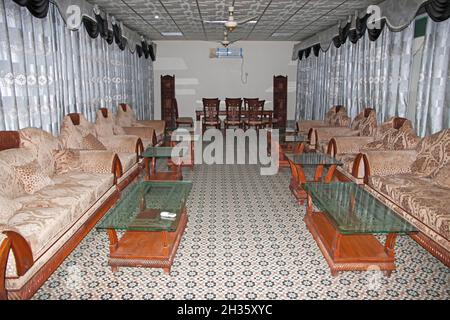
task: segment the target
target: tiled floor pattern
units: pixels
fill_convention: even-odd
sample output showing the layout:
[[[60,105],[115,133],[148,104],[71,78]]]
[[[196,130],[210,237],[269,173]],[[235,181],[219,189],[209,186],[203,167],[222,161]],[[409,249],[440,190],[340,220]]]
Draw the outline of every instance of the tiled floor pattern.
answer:
[[[170,276],[158,269],[122,268],[114,275],[107,264],[108,242],[106,233],[93,230],[89,234],[36,294],[33,299],[450,299],[450,270],[408,237],[399,237],[396,244],[397,269],[389,279],[376,272],[347,272],[335,277],[331,276],[326,262],[302,220],[306,210],[296,204],[288,189],[289,171],[283,171],[274,176],[260,176],[258,165],[198,165],[193,172],[185,171],[187,179],[191,178],[194,183],[188,204],[189,223],[181,243]]]

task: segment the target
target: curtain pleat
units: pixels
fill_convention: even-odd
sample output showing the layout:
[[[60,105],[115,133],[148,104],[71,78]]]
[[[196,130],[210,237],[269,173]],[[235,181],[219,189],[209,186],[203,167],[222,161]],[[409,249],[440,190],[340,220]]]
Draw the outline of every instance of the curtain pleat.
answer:
[[[25,8],[19,6],[11,0],[0,0],[0,130],[15,130],[29,126],[42,128],[55,134],[59,132],[60,124],[64,115],[73,112],[82,112],[90,121],[95,121],[96,110],[101,107],[109,107],[114,114],[118,104],[125,102],[131,105],[139,119],[153,119],[153,63],[151,59],[140,58],[137,52],[133,54],[128,50],[122,50],[116,45],[110,45],[100,37],[92,38],[92,31],[82,27],[77,31],[71,31],[66,28],[64,21],[55,5],[50,4],[47,17],[38,20]]]
[[[422,136],[428,135],[450,127],[450,26],[450,19],[443,22],[436,22],[428,20],[425,38],[424,49],[421,67],[416,108],[416,114],[415,125],[418,129],[418,133]]]
[[[350,41],[345,42],[339,47],[331,46],[329,50],[318,57],[313,56],[299,61],[298,73],[297,112],[298,119],[323,119],[326,111],[333,105],[345,105],[351,117],[355,117],[360,111],[367,107],[376,108],[379,122],[384,121],[393,116],[406,116],[409,94],[409,81],[412,59],[412,46],[414,35],[414,26],[411,25],[403,31],[395,33],[384,27],[377,41],[371,41],[367,34],[355,44]]]

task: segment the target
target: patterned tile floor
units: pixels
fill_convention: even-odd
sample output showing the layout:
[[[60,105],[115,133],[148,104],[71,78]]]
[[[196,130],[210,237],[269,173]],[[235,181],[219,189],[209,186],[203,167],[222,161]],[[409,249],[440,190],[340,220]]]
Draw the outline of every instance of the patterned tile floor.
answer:
[[[198,165],[193,173],[186,171],[186,176],[195,182],[188,202],[189,224],[181,243],[170,276],[158,269],[122,268],[114,275],[107,264],[108,242],[106,233],[93,230],[89,234],[36,294],[33,299],[294,299],[450,299],[450,270],[408,237],[399,237],[396,247],[398,269],[388,279],[376,272],[347,272],[335,277],[331,277],[327,264],[303,221],[305,210],[294,202],[288,188],[289,172],[283,171],[274,176],[260,176],[258,165]]]

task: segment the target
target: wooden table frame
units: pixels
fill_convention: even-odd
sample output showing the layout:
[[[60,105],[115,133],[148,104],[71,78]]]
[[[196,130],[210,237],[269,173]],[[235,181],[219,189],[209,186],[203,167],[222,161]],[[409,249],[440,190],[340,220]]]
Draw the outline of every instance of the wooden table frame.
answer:
[[[383,271],[386,276],[390,276],[395,267],[395,254],[394,247],[397,234],[391,233],[387,235],[385,245],[381,244],[375,236],[368,234],[341,234],[334,226],[326,214],[322,212],[314,212],[312,200],[309,194],[308,196],[307,213],[304,219],[305,223],[319,247],[329,266],[332,275],[336,276],[343,271],[364,271],[376,269]]]
[[[325,165],[321,164],[316,165],[315,175],[313,181],[308,181],[302,167],[302,165],[298,164],[294,164],[291,160],[287,160],[291,170],[291,179],[289,187],[294,196],[300,205],[304,204],[308,197],[308,194],[301,187],[302,184],[309,182],[321,182],[324,172]],[[328,183],[332,182],[338,165],[330,165],[328,171],[326,175],[323,179],[323,182]]]
[[[169,273],[175,257],[178,247],[187,224],[188,219],[186,207],[183,207],[179,223],[176,231],[172,232],[164,231],[125,231],[124,235],[119,240],[115,229],[107,229],[108,236],[110,244],[109,264],[113,272],[117,271],[119,267],[135,267],[162,268],[165,273]]]
[[[146,181],[166,181],[183,180],[182,171],[182,166],[176,164],[168,159],[172,163],[168,163],[168,165],[171,169],[171,171],[165,172],[156,172],[156,162],[157,158],[153,157],[145,157],[144,162],[146,175],[145,177]]]

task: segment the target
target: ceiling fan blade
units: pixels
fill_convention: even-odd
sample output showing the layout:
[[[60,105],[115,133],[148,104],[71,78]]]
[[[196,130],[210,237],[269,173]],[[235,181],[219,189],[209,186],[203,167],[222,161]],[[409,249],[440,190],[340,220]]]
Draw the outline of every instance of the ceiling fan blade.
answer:
[[[217,24],[223,24],[227,22],[227,20],[203,20],[204,23]]]
[[[241,21],[237,21],[238,24],[245,24],[251,21],[256,21],[258,20],[258,16],[255,16]]]

